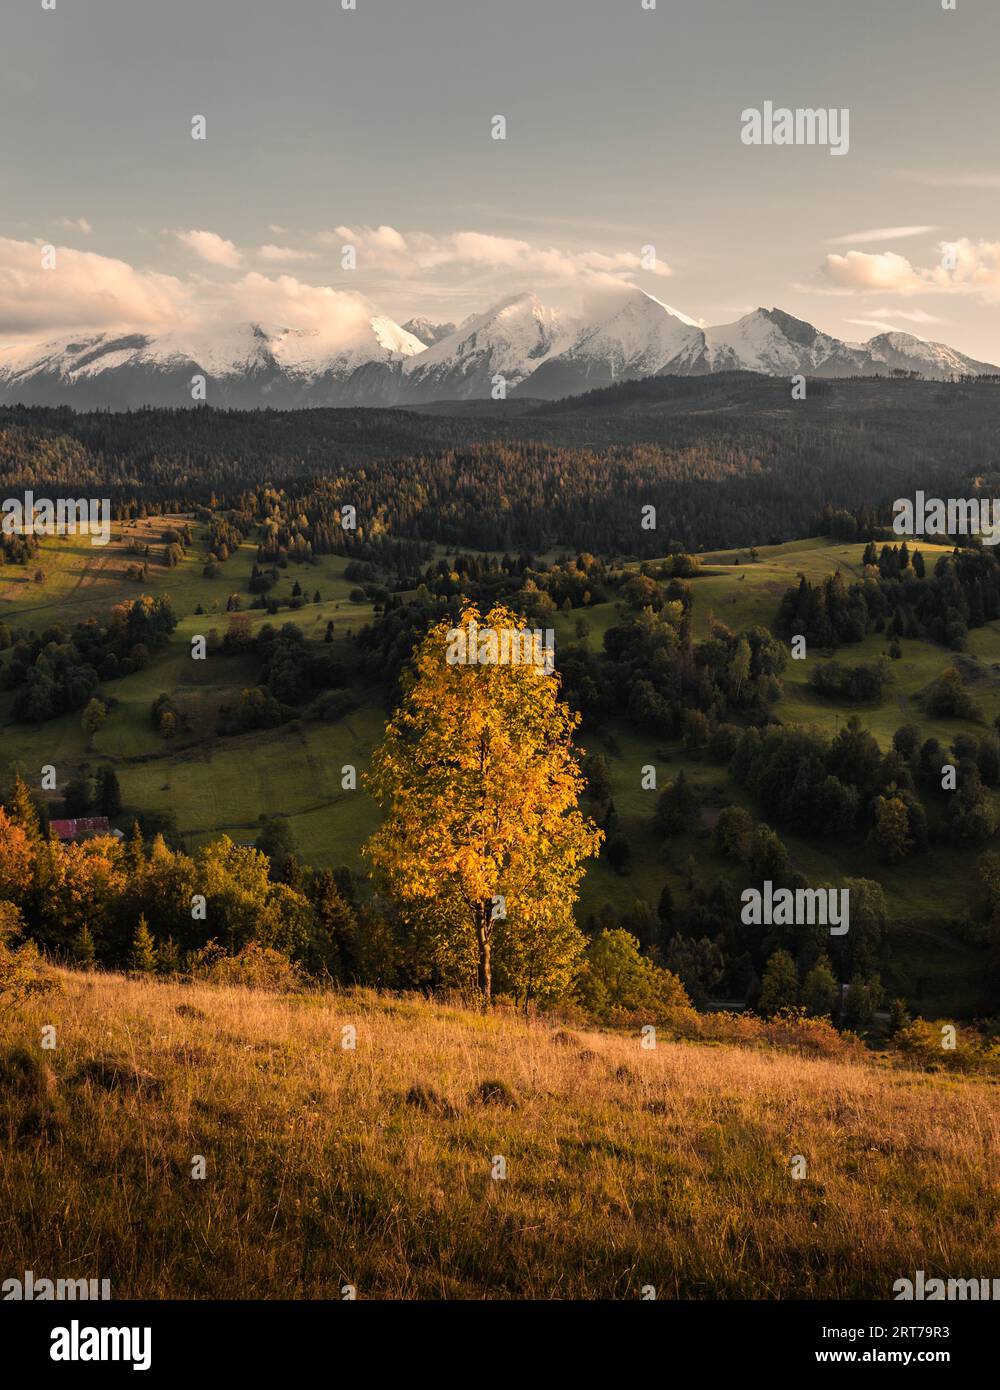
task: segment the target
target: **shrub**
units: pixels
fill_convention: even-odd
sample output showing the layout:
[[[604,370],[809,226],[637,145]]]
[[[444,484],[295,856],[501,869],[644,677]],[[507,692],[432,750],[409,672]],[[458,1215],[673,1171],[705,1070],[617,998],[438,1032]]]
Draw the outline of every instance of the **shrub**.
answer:
[[[251,942],[234,955],[228,955],[216,942],[211,942],[190,958],[191,973],[196,977],[215,983],[286,993],[294,992],[302,988],[303,978],[300,968],[280,951]]]
[[[8,902],[0,902],[0,1009],[12,1008],[27,998],[57,989],[59,983],[45,970],[34,943],[17,944],[22,930],[22,918],[16,906]]]
[[[624,1021],[629,1016],[641,1014],[647,1023],[662,1019],[671,1020],[674,1015],[693,1012],[690,1001],[679,979],[671,972],[656,965],[641,953],[638,940],[623,928],[602,930],[589,945],[577,987],[581,1001],[590,1013],[603,1020]]]

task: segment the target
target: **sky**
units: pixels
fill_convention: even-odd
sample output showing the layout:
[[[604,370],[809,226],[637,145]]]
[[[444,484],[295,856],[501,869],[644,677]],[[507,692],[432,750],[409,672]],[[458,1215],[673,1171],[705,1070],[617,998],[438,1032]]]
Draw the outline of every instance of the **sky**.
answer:
[[[634,283],[703,324],[727,323],[758,306],[779,307],[849,341],[894,328],[948,343],[976,358],[1000,364],[1000,1],[908,0],[354,0],[184,0],[25,0],[0,15],[0,345],[108,329],[150,331],[237,318],[338,333],[372,306],[396,320],[458,321],[515,291],[534,290],[543,301],[572,307],[611,284]],[[847,110],[849,145],[842,156],[821,145],[745,144],[744,111],[774,107]],[[194,117],[204,117],[206,139],[191,139]],[[345,244],[356,247],[356,268],[342,266]],[[506,118],[506,139],[493,139],[494,117]]]

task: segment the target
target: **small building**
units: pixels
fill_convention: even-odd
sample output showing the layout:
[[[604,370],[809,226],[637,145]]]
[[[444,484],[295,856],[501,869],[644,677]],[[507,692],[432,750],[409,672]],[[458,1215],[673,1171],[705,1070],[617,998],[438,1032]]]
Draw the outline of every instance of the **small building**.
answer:
[[[67,842],[78,839],[111,834],[109,820],[105,815],[95,817],[83,817],[72,819],[55,819],[50,821],[50,828],[60,841]]]

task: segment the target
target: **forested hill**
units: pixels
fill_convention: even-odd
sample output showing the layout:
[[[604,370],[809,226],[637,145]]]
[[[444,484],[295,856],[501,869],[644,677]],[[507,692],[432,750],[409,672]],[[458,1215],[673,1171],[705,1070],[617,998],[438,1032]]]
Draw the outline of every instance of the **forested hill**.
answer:
[[[318,493],[353,505],[395,536],[488,548],[564,546],[642,555],[661,554],[670,540],[691,549],[786,540],[815,532],[826,508],[864,513],[861,522],[887,522],[892,500],[919,488],[936,495],[966,495],[977,486],[989,490],[1000,453],[1000,383],[865,379],[809,382],[806,401],[792,401],[789,382],[737,374],[707,378],[653,378],[546,405],[501,402],[462,407],[459,414],[362,409],[293,411],[142,410],[123,414],[17,407],[0,410],[0,492],[87,492],[110,497],[120,513],[181,510],[198,502],[246,511],[251,494],[267,483],[307,502]],[[639,510],[649,503],[658,509],[657,531],[642,531]]]

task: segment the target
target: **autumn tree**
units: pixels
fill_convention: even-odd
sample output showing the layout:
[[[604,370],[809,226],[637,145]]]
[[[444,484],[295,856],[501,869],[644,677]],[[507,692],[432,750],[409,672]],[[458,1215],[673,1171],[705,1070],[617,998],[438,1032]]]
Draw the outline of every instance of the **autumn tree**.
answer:
[[[82,728],[87,737],[87,745],[88,749],[92,747],[94,738],[106,720],[107,709],[103,702],[95,697],[90,700],[84,710],[81,721]]]
[[[35,854],[35,844],[24,827],[15,820],[0,805],[0,898],[24,905],[32,883]]]
[[[770,956],[764,971],[758,1008],[763,1017],[770,1017],[776,1014],[783,1008],[794,1006],[798,1002],[799,985],[798,976],[794,960],[786,950],[779,949]]]
[[[809,1015],[818,1017],[832,1015],[836,1007],[839,991],[839,987],[828,958],[823,954],[806,975],[802,988],[801,1001]]]
[[[475,606],[464,609],[456,629],[445,619],[424,636],[402,681],[403,698],[373,759],[368,785],[388,816],[364,848],[377,886],[395,902],[410,929],[424,937],[428,949],[460,977],[474,974],[481,997],[488,1001],[493,993],[495,951],[500,988],[513,993],[545,998],[570,984],[585,942],[571,915],[586,858],[597,852],[602,834],[577,808],[584,780],[571,739],[580,717],[559,700],[559,678],[535,662],[501,661],[498,635],[521,633],[526,620],[498,605],[482,620]],[[476,661],[449,660],[464,651],[466,641],[474,651]]]
[[[33,797],[19,773],[15,775],[12,789],[5,803],[10,820],[21,827],[31,844],[38,844],[43,838],[38,808]]]
[[[35,995],[41,994],[56,988],[56,980],[45,969],[34,943],[29,941],[22,944],[23,922],[18,908],[11,902],[0,902],[0,1014]]]

